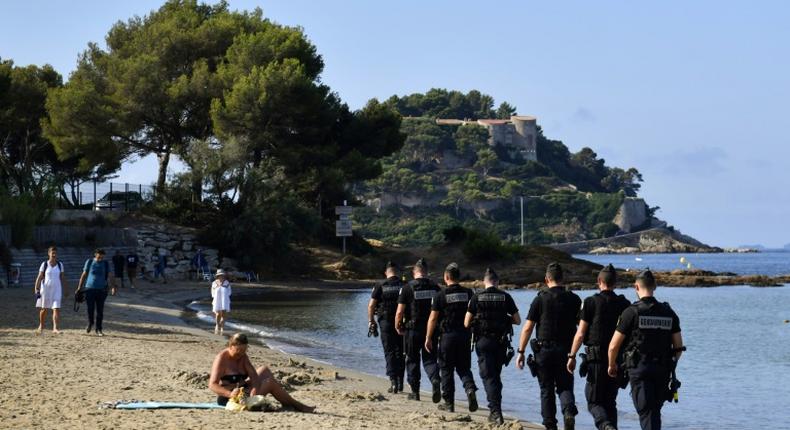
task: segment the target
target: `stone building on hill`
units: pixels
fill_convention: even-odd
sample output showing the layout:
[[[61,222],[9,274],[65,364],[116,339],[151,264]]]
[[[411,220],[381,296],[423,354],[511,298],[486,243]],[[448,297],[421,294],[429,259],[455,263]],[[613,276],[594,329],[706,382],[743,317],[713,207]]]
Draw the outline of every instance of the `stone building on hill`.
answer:
[[[537,161],[537,129],[536,118],[532,116],[512,116],[509,120],[501,119],[487,119],[471,120],[449,119],[436,119],[437,125],[467,125],[472,124],[482,126],[487,128],[489,132],[489,145],[493,146],[500,145],[516,148],[525,160]]]

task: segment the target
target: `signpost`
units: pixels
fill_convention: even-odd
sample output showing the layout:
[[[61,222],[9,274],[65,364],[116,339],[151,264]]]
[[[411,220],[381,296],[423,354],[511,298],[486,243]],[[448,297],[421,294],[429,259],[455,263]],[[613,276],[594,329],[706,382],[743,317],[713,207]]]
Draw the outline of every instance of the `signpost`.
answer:
[[[336,237],[342,237],[343,242],[343,254],[346,254],[346,237],[352,236],[352,222],[350,218],[353,210],[351,206],[347,206],[347,202],[344,199],[343,206],[335,206],[335,212],[339,218],[336,222]]]

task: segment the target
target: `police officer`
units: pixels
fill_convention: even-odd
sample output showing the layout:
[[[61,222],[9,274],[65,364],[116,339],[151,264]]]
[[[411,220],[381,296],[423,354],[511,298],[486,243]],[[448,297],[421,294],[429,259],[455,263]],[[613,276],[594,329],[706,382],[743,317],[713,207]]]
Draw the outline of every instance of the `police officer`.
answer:
[[[575,426],[575,417],[578,413],[573,392],[573,376],[566,371],[566,364],[575,332],[581,301],[577,295],[565,289],[561,284],[563,277],[562,267],[556,263],[550,263],[547,268],[545,279],[548,288],[540,292],[531,304],[525,325],[522,330],[519,345],[517,367],[523,369],[525,362],[525,347],[536,325],[536,338],[531,343],[537,366],[537,375],[541,393],[541,410],[544,426],[548,429],[557,429],[555,389],[560,401],[566,430],[573,430]]]
[[[420,400],[420,383],[421,379],[420,360],[432,385],[432,399],[434,403],[439,403],[441,399],[439,371],[435,352],[427,351],[424,347],[428,320],[431,310],[431,303],[433,298],[441,289],[437,284],[427,277],[428,273],[427,262],[422,258],[414,265],[413,274],[414,279],[401,289],[395,320],[398,333],[405,336],[406,367],[407,379],[412,392],[407,396],[411,400]]]
[[[512,325],[520,325],[520,317],[516,304],[509,294],[497,288],[499,281],[498,275],[489,267],[484,276],[485,290],[474,295],[470,301],[464,323],[466,327],[471,327],[473,331],[480,375],[484,385],[488,402],[489,413],[489,422],[500,425],[504,424],[501,407],[502,393],[501,370],[507,360],[506,355],[511,341]]]
[[[608,376],[608,362],[607,355],[609,343],[614,333],[619,316],[631,303],[622,295],[616,295],[614,291],[617,279],[616,271],[611,264],[600,270],[597,281],[600,292],[586,299],[582,307],[580,320],[567,363],[567,369],[572,375],[576,365],[575,357],[583,342],[585,346],[586,360],[582,361],[582,372],[586,372],[587,380],[585,391],[589,411],[593,417],[596,427],[600,430],[617,430],[617,418],[616,399],[619,387],[618,380]]]
[[[369,330],[376,330],[375,314],[377,319],[386,362],[386,372],[392,384],[387,392],[394,393],[403,391],[404,360],[403,353],[403,338],[395,331],[395,317],[399,293],[403,284],[398,274],[398,268],[391,262],[387,262],[385,271],[386,280],[373,289],[368,308]]]
[[[457,373],[463,384],[468,400],[470,413],[476,411],[478,407],[475,393],[477,389],[471,370],[471,353],[470,349],[471,333],[464,325],[464,321],[469,302],[473,295],[472,291],[459,285],[460,277],[460,269],[456,263],[451,263],[446,268],[444,274],[444,281],[447,287],[436,294],[432,302],[432,309],[429,319],[425,343],[425,349],[432,352],[434,347],[432,339],[438,328],[440,334],[438,354],[441,384],[441,392],[444,402],[438,406],[440,410],[454,412],[455,381],[453,371]]]
[[[621,315],[608,349],[608,374],[613,377],[617,375],[618,367],[616,360],[622,346],[625,342],[624,364],[627,369],[631,386],[631,396],[639,416],[641,429],[657,430],[661,428],[661,409],[665,400],[668,400],[670,377],[684,349],[680,329],[679,318],[667,303],[659,303],[654,296],[656,281],[651,271],[647,270],[636,276],[635,288],[639,300],[627,308]]]

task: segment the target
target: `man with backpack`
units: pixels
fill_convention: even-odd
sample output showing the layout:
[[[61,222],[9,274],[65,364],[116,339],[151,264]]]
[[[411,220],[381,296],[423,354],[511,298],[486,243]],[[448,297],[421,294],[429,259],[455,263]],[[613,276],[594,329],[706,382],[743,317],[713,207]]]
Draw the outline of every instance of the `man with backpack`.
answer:
[[[102,325],[103,319],[104,304],[108,294],[108,288],[113,296],[116,292],[116,288],[110,275],[111,269],[109,262],[104,259],[106,252],[102,249],[96,249],[94,253],[94,258],[87,260],[78,284],[77,293],[84,290],[86,305],[87,303],[88,325],[85,332],[90,333],[94,326],[94,312],[95,314],[95,333],[99,336],[103,336],[103,329]]]

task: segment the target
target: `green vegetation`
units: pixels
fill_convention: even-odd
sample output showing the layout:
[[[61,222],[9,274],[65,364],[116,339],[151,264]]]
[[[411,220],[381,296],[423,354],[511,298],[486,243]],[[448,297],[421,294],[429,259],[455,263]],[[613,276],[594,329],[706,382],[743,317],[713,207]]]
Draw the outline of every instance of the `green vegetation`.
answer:
[[[353,111],[321,80],[324,60],[300,28],[280,25],[264,18],[261,10],[233,12],[225,1],[210,6],[193,0],[171,0],[147,15],[115,23],[106,35],[106,47],[90,42],[66,84],[49,66],[17,68],[8,60],[0,64],[0,188],[15,198],[36,191],[40,197],[67,184],[113,173],[126,161],[148,155],[158,156],[157,199],[149,210],[169,221],[207,229],[204,236],[227,255],[237,257],[244,267],[269,266],[289,261],[289,251],[295,241],[323,241],[329,230],[323,226],[334,222],[333,207],[340,201],[354,198],[347,184],[376,178],[383,172],[380,160],[401,148],[406,137],[400,132],[401,116],[390,106],[372,99],[359,111]],[[182,159],[189,168],[168,181],[165,173],[173,156]],[[12,213],[9,205],[9,219],[22,218],[19,211]],[[21,156],[35,153],[36,159]],[[368,249],[362,244],[352,249]]]
[[[19,196],[4,195],[0,193],[0,219],[2,223],[11,227],[12,239],[12,245],[16,247],[20,247],[28,245],[33,236],[33,232],[35,225],[45,223],[51,214],[51,208],[54,207],[54,198],[51,196],[47,196],[37,199],[29,195]]]
[[[478,125],[437,125],[435,118],[509,118],[516,109],[504,101],[495,112],[493,98],[473,90],[467,94],[433,88],[425,93],[400,97],[394,96],[385,102],[407,117],[400,130],[407,136],[403,148],[383,160],[383,174],[377,179],[356,185],[356,192],[367,197],[383,196],[396,205],[381,210],[377,215],[356,217],[364,234],[390,243],[418,245],[435,244],[441,240],[436,233],[449,223],[496,232],[500,238],[520,238],[520,197],[525,199],[525,238],[528,243],[541,244],[561,241],[610,237],[619,230],[612,222],[625,197],[637,196],[642,178],[638,170],[610,167],[589,147],[572,154],[561,141],[546,139],[539,127],[537,141],[538,161],[526,161],[516,148],[502,145],[490,147],[488,130]],[[408,198],[410,208],[402,205]]]
[[[465,93],[440,89],[379,101],[373,98],[361,110],[353,111],[322,81],[323,59],[301,28],[284,26],[264,18],[262,11],[231,11],[226,1],[211,6],[192,0],[169,0],[156,11],[113,24],[106,36],[106,47],[90,42],[66,83],[50,66],[15,67],[10,60],[0,60],[0,217],[14,229],[14,240],[26,241],[34,224],[46,219],[56,193],[67,201],[65,187],[111,176],[124,162],[152,154],[159,159],[156,201],[144,209],[171,222],[203,228],[203,241],[240,261],[242,268],[278,268],[293,262],[293,243],[335,243],[333,207],[340,202],[383,197],[383,209],[362,208],[355,211],[355,222],[365,237],[405,246],[442,243],[448,230],[463,237],[465,254],[477,260],[514,258],[518,250],[511,245],[521,233],[519,198],[525,198],[525,239],[530,243],[611,236],[617,232],[612,220],[624,197],[637,195],[642,177],[636,169],[611,168],[588,147],[572,154],[562,142],[537,135],[538,162],[525,160],[518,148],[509,145],[489,146],[487,128],[475,125],[438,126],[435,118],[511,118],[517,108],[505,101],[496,106],[492,97],[475,90]],[[170,178],[165,177],[172,156],[183,160],[188,169]],[[356,235],[350,242],[352,252],[370,252],[370,246]]]

